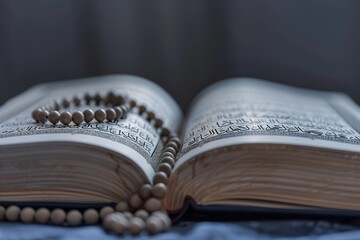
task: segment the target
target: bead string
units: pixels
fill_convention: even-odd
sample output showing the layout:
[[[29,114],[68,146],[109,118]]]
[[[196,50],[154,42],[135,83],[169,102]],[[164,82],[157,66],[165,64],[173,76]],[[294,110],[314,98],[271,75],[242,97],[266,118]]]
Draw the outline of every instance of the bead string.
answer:
[[[180,141],[178,137],[163,126],[163,121],[157,117],[143,105],[138,105],[135,100],[128,101],[122,96],[109,92],[104,98],[99,94],[92,95],[85,94],[82,99],[78,97],[73,97],[71,101],[64,99],[60,102],[55,101],[51,104],[46,104],[32,111],[32,118],[37,122],[44,123],[49,122],[54,125],[58,124],[69,125],[72,121],[75,125],[79,125],[85,122],[89,123],[93,121],[102,122],[106,121],[111,122],[124,118],[129,112],[137,108],[138,115],[145,116],[147,121],[152,124],[158,130],[164,146],[161,156],[160,163],[154,176],[152,184],[145,184],[140,188],[138,192],[130,196],[128,200],[117,203],[115,208],[108,206],[103,207],[98,211],[92,207],[82,212],[75,209],[66,212],[64,209],[56,208],[50,211],[48,208],[41,207],[37,209],[29,207],[20,208],[20,207],[13,205],[6,207],[0,206],[0,220],[16,221],[20,220],[25,223],[30,223],[35,221],[43,224],[50,223],[58,225],[66,224],[72,226],[76,226],[84,224],[88,225],[92,225],[102,221],[104,228],[109,231],[119,234],[123,234],[127,232],[136,235],[146,229],[149,234],[155,234],[166,230],[171,227],[171,220],[166,212],[161,205],[161,201],[165,196],[167,192],[167,181],[175,164],[176,156],[180,148]],[[100,108],[96,109],[94,113],[89,107],[82,112],[78,111],[71,113],[67,111],[59,112],[63,109],[68,109],[72,103],[77,107],[84,105],[90,106],[93,102],[97,106],[103,105],[106,109]]]

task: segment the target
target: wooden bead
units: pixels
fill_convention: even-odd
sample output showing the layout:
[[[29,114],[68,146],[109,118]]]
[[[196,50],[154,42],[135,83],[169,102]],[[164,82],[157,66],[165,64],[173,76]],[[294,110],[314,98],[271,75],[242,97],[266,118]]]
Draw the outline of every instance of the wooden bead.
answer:
[[[137,104],[135,100],[131,100],[130,103],[130,107],[132,108],[136,107]]]
[[[132,218],[129,222],[129,231],[134,235],[138,235],[145,227],[145,223],[143,219],[138,217],[136,217]]]
[[[174,153],[173,155],[171,152],[164,152],[161,156],[161,158],[168,156],[174,159],[175,159]]]
[[[103,218],[107,215],[114,212],[114,209],[113,208],[109,206],[107,206],[103,207],[100,211],[100,217]]]
[[[104,97],[103,101],[104,105],[109,105],[114,106],[116,102],[116,95],[114,93],[110,92]]]
[[[178,137],[172,136],[169,140],[168,142],[174,142],[176,144],[179,149],[181,145],[180,140]]]
[[[147,111],[147,120],[149,121],[155,118],[155,114],[153,112],[149,111],[148,113]]]
[[[0,206],[0,221],[3,221],[5,217],[5,213],[6,211],[4,207],[2,206]]]
[[[163,163],[168,163],[171,167],[172,168],[174,167],[175,163],[175,161],[173,157],[167,156],[162,158],[161,158],[160,162]]]
[[[171,226],[171,220],[169,216],[165,213],[161,211],[156,211],[152,213],[152,217],[153,216],[159,217],[162,221],[165,227],[165,230],[169,229]]]
[[[155,216],[152,216],[148,218],[146,222],[146,229],[149,233],[153,235],[158,233],[164,230],[164,227],[162,222],[159,217]]]
[[[167,184],[168,177],[167,177],[166,173],[162,172],[157,172],[154,177],[153,180],[153,184],[162,183]]]
[[[80,211],[76,210],[72,210],[67,213],[66,218],[67,223],[71,226],[77,226],[81,224],[82,222],[82,215]]]
[[[84,116],[82,112],[78,111],[77,111],[73,113],[72,116],[72,120],[76,125],[80,125],[84,120]]]
[[[147,211],[151,212],[156,211],[160,209],[161,209],[161,203],[159,199],[155,198],[151,198],[149,199],[145,202],[145,206],[144,206]]]
[[[62,209],[57,208],[52,211],[50,215],[50,219],[53,224],[60,225],[64,223],[66,216],[66,214],[64,210]]]
[[[155,123],[154,124],[155,128],[159,128],[163,125],[163,121],[160,119],[155,119]]]
[[[165,148],[170,147],[174,149],[177,154],[179,148],[177,144],[175,142],[171,141],[169,141],[165,146]]]
[[[114,109],[112,108],[107,108],[106,111],[106,119],[110,122],[114,121],[116,117],[116,113]]]
[[[33,222],[35,215],[35,210],[32,208],[30,207],[26,207],[22,209],[20,213],[20,217],[21,221],[25,223],[29,223]]]
[[[120,108],[123,110],[124,116],[128,114],[130,110],[130,108],[129,107],[125,105],[121,105]]]
[[[68,108],[70,106],[70,102],[66,99],[63,99],[62,101],[62,105],[64,108]]]
[[[114,99],[113,105],[116,106],[118,106],[124,103],[125,101],[123,97],[121,96],[116,96]]]
[[[136,217],[138,217],[144,220],[146,220],[148,218],[149,214],[146,210],[142,209],[140,209],[138,210],[134,213],[135,218]]]
[[[60,122],[65,125],[66,125],[70,124],[72,120],[72,116],[70,112],[62,112],[60,115]]]
[[[158,172],[163,172],[169,177],[171,174],[172,170],[172,166],[168,163],[164,162],[165,163],[161,163],[158,167]]]
[[[107,98],[112,101],[112,100],[116,98],[116,94],[112,91],[109,91],[107,94],[106,98]]]
[[[87,123],[91,122],[94,118],[94,112],[90,109],[85,109],[83,112],[84,117],[84,121]]]
[[[46,123],[48,119],[49,112],[45,110],[41,110],[43,111],[39,111],[38,115],[37,113],[37,118],[39,122],[44,123]]]
[[[98,121],[100,123],[104,121],[105,121],[106,117],[106,113],[104,109],[97,109],[95,112],[95,117],[96,121]]]
[[[172,147],[167,147],[162,151],[167,152],[169,152],[173,154],[175,157],[177,153],[177,151]]]
[[[123,117],[124,113],[122,109],[119,107],[117,106],[113,108],[115,111],[116,115],[116,119],[119,119]]]
[[[92,99],[91,95],[87,93],[84,95],[84,97],[86,104],[90,104],[90,103]]]
[[[167,192],[167,187],[166,185],[162,183],[157,183],[159,184],[155,184],[152,191],[152,195],[157,198],[160,199],[164,198]]]
[[[98,106],[99,105],[102,99],[103,98],[99,95],[101,94],[96,94],[94,97],[95,102]]]
[[[116,211],[121,212],[129,211],[130,209],[128,203],[124,201],[119,202],[116,206]]]
[[[112,215],[115,213],[111,213],[107,215],[106,215],[104,219],[103,220],[103,226],[106,230],[110,231],[108,230],[111,230],[114,222],[114,217]]]
[[[170,133],[169,129],[165,128],[162,128],[161,134],[160,132],[161,137],[168,137]]]
[[[115,213],[113,213],[107,217],[110,217],[111,219],[111,224],[110,229],[116,233],[119,234],[123,234],[128,227],[129,223],[129,222],[125,216],[121,213],[117,212]]]
[[[105,98],[105,102],[109,104],[113,104],[113,102],[116,97],[116,95],[111,91],[109,91],[106,96]]]
[[[143,201],[138,194],[135,194],[131,196],[129,200],[129,204],[132,208],[137,209],[138,209],[142,206],[143,202]]]
[[[127,229],[128,227],[128,220],[124,221],[119,219],[117,219],[113,222],[112,229],[115,233],[119,235],[123,235]]]
[[[140,114],[144,113],[147,109],[144,105],[140,105],[142,106],[139,106],[139,112]]]
[[[35,218],[36,222],[43,224],[48,222],[49,220],[50,215],[50,211],[46,208],[41,208],[37,209],[37,210],[35,214]]]
[[[13,206],[9,206],[6,210],[5,215],[6,215],[6,219],[9,221],[17,221],[19,219],[20,209],[18,206],[12,205]]]
[[[31,114],[33,119],[37,122],[38,122],[38,120],[37,116],[40,111],[43,111],[39,108],[38,108],[34,110],[33,110]]]
[[[81,99],[78,97],[76,95],[73,99],[73,102],[75,106],[80,106],[81,102]]]
[[[152,186],[149,184],[144,184],[141,188],[139,192],[139,196],[144,200],[146,200],[151,197]]]
[[[50,122],[55,125],[59,122],[60,117],[60,113],[57,111],[51,111],[49,114],[48,118],[49,122]]]
[[[88,209],[84,212],[83,216],[84,222],[88,225],[90,225],[97,224],[99,220],[99,214],[97,210],[93,209]]]

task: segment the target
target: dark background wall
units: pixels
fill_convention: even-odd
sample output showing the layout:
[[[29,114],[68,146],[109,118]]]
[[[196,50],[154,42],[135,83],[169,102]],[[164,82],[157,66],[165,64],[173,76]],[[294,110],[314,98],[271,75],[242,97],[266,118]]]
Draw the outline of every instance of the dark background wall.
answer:
[[[17,94],[36,83],[114,73],[123,73],[139,75],[153,80],[169,91],[185,109],[197,92],[211,83],[221,79],[237,76],[251,76],[303,87],[347,92],[360,103],[360,1],[252,1],[198,1],[110,1],[39,0],[35,1],[0,0],[0,103]]]

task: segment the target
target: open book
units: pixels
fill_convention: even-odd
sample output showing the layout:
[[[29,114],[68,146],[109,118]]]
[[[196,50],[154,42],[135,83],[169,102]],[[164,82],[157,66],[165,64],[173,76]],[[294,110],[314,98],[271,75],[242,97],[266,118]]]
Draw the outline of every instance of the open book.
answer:
[[[113,122],[93,122],[70,126],[35,123],[31,116],[31,111],[43,103],[65,97],[97,92],[104,94],[111,90],[136,100],[164,120],[164,125],[172,131],[180,133],[182,145],[173,172],[168,181],[168,194],[162,202],[164,208],[173,213],[181,211],[185,198],[190,198],[197,204],[203,206],[250,206],[280,209],[325,209],[360,210],[360,108],[345,94],[306,90],[254,79],[236,78],[222,81],[207,88],[197,96],[184,120],[179,106],[164,90],[152,82],[138,77],[125,75],[106,76],[38,85],[5,103],[0,112],[0,202],[34,202],[89,204],[113,203],[126,199],[145,182],[151,182],[158,164],[163,145],[155,128],[141,116],[130,112],[126,118]]]

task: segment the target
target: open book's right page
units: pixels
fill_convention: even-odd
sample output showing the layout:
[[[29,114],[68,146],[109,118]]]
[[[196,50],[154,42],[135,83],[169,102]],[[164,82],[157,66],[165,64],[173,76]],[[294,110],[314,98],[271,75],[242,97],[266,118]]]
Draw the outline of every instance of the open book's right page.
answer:
[[[355,152],[360,152],[360,114],[359,107],[345,94],[307,90],[259,80],[244,78],[237,78],[223,81],[213,85],[203,91],[194,101],[184,127],[183,138],[183,147],[176,168],[192,157],[210,150],[230,145],[256,143],[285,144],[307,146]]]

